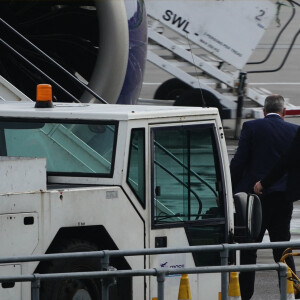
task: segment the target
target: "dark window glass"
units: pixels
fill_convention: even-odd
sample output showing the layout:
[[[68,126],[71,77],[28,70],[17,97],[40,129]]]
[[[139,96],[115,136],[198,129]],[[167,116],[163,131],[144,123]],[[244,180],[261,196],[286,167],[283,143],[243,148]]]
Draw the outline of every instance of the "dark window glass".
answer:
[[[161,128],[153,130],[154,156],[153,188],[154,200],[154,223],[157,224],[202,220],[224,217],[224,213],[222,195],[222,189],[219,171],[217,152],[215,148],[213,127],[180,126],[182,127]]]
[[[144,129],[133,129],[132,131],[131,138],[130,149],[128,169],[127,178],[127,182],[133,191],[140,202],[145,208],[145,133]]]

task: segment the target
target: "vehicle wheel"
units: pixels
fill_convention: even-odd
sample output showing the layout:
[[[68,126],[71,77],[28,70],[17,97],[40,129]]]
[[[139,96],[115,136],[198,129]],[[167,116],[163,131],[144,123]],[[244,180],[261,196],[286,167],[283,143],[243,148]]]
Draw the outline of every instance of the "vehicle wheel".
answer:
[[[206,90],[194,89],[186,91],[178,98],[174,105],[176,106],[180,106],[209,107],[213,107],[222,108],[222,106],[216,96],[210,92]]]
[[[166,81],[159,86],[154,95],[154,99],[165,100],[177,100],[183,92],[184,92],[188,90],[193,88],[192,87],[180,80],[176,78],[173,78]]]
[[[41,299],[50,300],[101,300],[101,284],[99,279],[69,279],[67,280],[43,281],[41,287]],[[100,270],[100,258],[78,258],[76,259],[68,259],[52,261],[47,268],[43,270],[43,273],[55,273],[76,272],[95,271]],[[57,253],[78,252],[98,251],[96,246],[86,241],[76,240],[70,240],[61,247]]]
[[[188,90],[182,93],[179,98],[175,101],[174,106],[187,106],[204,107],[206,106],[204,96],[200,89],[191,89],[193,90]]]

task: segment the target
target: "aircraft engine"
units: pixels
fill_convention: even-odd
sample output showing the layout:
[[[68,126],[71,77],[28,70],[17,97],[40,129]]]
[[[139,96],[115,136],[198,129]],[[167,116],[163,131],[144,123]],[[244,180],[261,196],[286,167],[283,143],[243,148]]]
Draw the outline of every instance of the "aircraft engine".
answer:
[[[144,0],[19,0],[0,0],[0,17],[48,55],[101,96],[105,100],[110,103],[134,104],[138,98],[142,84],[146,58],[147,34],[147,27]],[[25,42],[4,24],[0,22],[1,38],[24,57],[35,65],[82,102],[94,102],[98,101],[75,82]],[[40,73],[3,44],[0,44],[1,53],[0,62],[0,75],[14,85],[30,98],[35,100],[35,86],[40,83],[51,83]],[[57,87],[53,86],[54,101],[69,102],[74,100]]]

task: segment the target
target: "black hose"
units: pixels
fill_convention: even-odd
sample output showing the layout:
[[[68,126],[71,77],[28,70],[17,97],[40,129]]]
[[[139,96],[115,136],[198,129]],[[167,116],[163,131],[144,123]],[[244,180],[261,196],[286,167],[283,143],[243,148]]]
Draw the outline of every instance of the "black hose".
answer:
[[[279,71],[283,66],[285,63],[290,53],[295,42],[297,38],[300,33],[300,31],[299,29],[297,33],[296,33],[290,46],[281,64],[278,68],[271,70],[263,70],[253,71],[249,71],[247,72],[248,74],[253,73],[260,73],[275,72]]]
[[[295,15],[296,10],[294,5],[293,0],[291,3],[293,8],[291,17],[289,19],[287,22],[278,34],[269,52],[265,58],[266,59],[260,60],[262,61],[252,62],[248,62],[247,65],[254,64],[261,64],[267,61],[268,60],[276,45],[280,37],[283,32],[287,27],[294,17]]]

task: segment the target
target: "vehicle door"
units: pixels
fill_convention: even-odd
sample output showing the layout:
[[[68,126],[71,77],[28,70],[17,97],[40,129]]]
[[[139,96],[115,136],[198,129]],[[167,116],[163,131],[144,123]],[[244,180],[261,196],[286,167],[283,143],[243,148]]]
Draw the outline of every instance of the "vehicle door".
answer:
[[[152,126],[150,130],[152,160],[151,181],[151,195],[152,199],[150,245],[152,247],[185,247],[199,245],[210,245],[228,242],[228,225],[226,213],[226,201],[221,158],[215,122],[211,121],[202,123],[183,123],[171,125],[160,125]],[[163,255],[159,255],[150,259],[151,267],[163,267],[174,268],[220,265],[220,253],[203,253]],[[201,285],[204,286],[203,292],[207,299],[217,299],[218,289],[214,288],[211,298],[207,296],[207,287],[217,282],[214,275],[200,276],[194,275],[191,287],[193,297],[199,297],[199,282],[201,277]],[[180,277],[176,276],[166,280],[167,298],[177,297]],[[155,284],[152,279],[152,285],[155,298]]]

